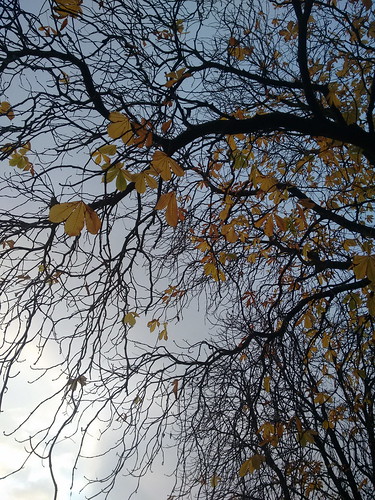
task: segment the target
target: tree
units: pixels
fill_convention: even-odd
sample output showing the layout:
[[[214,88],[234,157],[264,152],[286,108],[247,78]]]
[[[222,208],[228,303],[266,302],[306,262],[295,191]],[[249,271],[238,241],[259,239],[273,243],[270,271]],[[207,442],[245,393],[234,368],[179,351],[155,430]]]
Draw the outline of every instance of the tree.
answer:
[[[68,433],[80,438],[72,475],[85,456],[85,443],[98,420],[104,435],[116,427],[120,437],[107,448],[118,460],[112,471],[98,479],[98,494],[108,498],[122,468],[134,459],[133,472],[141,477],[153,462],[170,432],[177,437],[179,450],[175,496],[219,498],[370,498],[373,487],[374,456],[373,359],[374,354],[375,270],[373,213],[375,144],[374,123],[375,87],[374,82],[375,22],[370,16],[372,0],[203,1],[99,1],[61,0],[41,2],[32,12],[22,1],[6,0],[1,8],[1,157],[3,161],[1,223],[4,340],[1,349],[4,400],[29,346],[38,346],[34,368],[37,380],[59,370],[55,393],[37,406],[54,401],[57,409],[49,424],[28,437],[28,452],[46,458],[58,498],[52,458],[60,438]],[[204,301],[212,328],[211,335],[179,346],[168,339],[168,331],[193,310],[195,300]],[[147,325],[156,343],[140,340],[133,327]],[[59,362],[48,364],[49,349],[59,346]]]

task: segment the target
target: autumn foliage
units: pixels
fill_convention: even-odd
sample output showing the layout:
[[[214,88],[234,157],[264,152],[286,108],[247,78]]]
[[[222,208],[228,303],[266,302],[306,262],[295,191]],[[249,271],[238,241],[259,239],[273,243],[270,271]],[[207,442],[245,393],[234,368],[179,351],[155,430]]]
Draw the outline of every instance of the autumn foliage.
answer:
[[[67,403],[67,421],[80,422],[83,443],[89,437],[92,422],[84,416],[91,410],[106,422],[106,432],[120,428],[124,441],[132,435],[132,446],[121,448],[121,439],[102,453],[114,453],[116,464],[110,474],[98,479],[99,490],[108,494],[125,464],[138,476],[145,474],[170,436],[177,445],[176,483],[171,498],[369,499],[374,489],[374,372],[375,262],[373,205],[375,198],[375,24],[372,0],[226,1],[225,10],[220,2],[124,2],[68,0],[40,2],[38,15],[9,0],[0,10],[4,34],[0,43],[1,198],[2,279],[4,339],[0,356],[5,388],[19,368],[23,350],[31,343],[40,346],[36,367],[50,344],[59,346],[60,385],[58,392]],[[45,437],[35,432],[29,452],[52,458],[57,445],[53,419]],[[195,308],[204,306],[211,329],[194,325]],[[181,320],[192,322],[192,338],[177,339]],[[77,468],[85,452],[76,448]]]

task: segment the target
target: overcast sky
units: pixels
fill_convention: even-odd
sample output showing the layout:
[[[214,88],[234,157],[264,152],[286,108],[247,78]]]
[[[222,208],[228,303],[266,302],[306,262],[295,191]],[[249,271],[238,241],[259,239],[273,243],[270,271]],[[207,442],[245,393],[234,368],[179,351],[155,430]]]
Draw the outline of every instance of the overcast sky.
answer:
[[[36,378],[36,373],[28,368],[34,361],[36,352],[35,347],[29,346],[25,350],[21,373],[17,378],[13,379],[5,398],[5,411],[0,414],[0,429],[7,433],[16,426],[33,408],[37,402],[56,391],[56,384],[62,384],[62,379],[55,380],[61,373],[58,369],[33,384],[27,382]],[[75,444],[79,441],[72,438],[59,441],[54,459],[54,469],[59,487],[58,500],[82,500],[94,490],[87,489],[79,493],[85,482],[82,476],[87,473],[91,475],[104,473],[112,469],[111,457],[105,457],[91,462],[81,463],[72,493],[70,489],[71,468],[75,457]],[[21,471],[1,481],[1,500],[52,500],[53,490],[48,468],[34,455]],[[51,402],[43,407],[33,420],[17,432],[15,436],[1,436],[0,471],[1,477],[20,466],[25,457],[24,447],[28,444],[16,442],[15,437],[21,440],[27,438],[35,429],[43,427],[43,419],[47,423],[55,411],[55,405]],[[142,479],[139,491],[131,498],[143,500],[167,500],[175,478],[169,477],[175,465],[175,451],[165,449],[165,462],[163,466],[159,457],[154,464],[153,471]],[[169,343],[177,342],[181,344],[186,338],[193,342],[206,335],[209,329],[203,310],[197,312],[194,307],[188,311],[183,321],[169,327]],[[126,500],[135,487],[137,482],[124,470],[109,498],[113,500]],[[99,450],[94,427],[89,431],[93,438],[87,442],[86,452],[94,454]],[[140,325],[135,325],[133,333],[143,340],[150,340],[152,334]],[[49,359],[53,364],[57,359],[57,355],[52,346],[48,350]],[[108,432],[106,439],[108,443],[117,436]],[[58,404],[61,400],[61,394],[55,400]],[[96,497],[102,499],[103,495]]]

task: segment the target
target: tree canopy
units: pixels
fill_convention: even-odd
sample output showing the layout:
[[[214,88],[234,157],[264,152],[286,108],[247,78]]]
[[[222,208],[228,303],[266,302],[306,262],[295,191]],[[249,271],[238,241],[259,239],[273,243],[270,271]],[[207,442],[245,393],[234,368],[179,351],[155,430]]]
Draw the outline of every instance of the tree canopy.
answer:
[[[27,438],[26,456],[38,455],[48,464],[57,499],[59,487],[54,471],[54,455],[62,436],[73,436],[77,443],[72,468],[72,482],[86,456],[86,444],[99,421],[103,453],[112,456],[112,470],[86,480],[100,498],[110,498],[118,476],[127,468],[137,477],[145,475],[166,445],[178,447],[174,490],[162,492],[163,498],[262,499],[369,499],[374,489],[375,436],[374,423],[375,267],[373,205],[375,198],[375,82],[375,25],[371,0],[162,0],[54,0],[42,1],[4,0],[0,6],[1,254],[2,335],[0,357],[2,380],[1,402],[5,412],[14,378],[31,366],[30,382],[41,383],[57,372],[49,392],[16,427],[14,436],[53,404],[55,408]],[[203,306],[207,322],[204,335],[179,342],[172,339],[181,322],[191,321]]]

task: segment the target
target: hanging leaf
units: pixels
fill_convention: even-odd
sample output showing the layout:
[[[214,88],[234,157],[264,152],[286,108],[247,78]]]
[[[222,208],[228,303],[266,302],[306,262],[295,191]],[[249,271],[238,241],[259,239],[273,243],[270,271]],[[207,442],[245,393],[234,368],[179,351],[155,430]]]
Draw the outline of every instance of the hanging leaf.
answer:
[[[355,255],[353,258],[353,270],[355,275],[357,279],[362,279],[366,277],[373,283],[375,283],[375,255]]]
[[[256,454],[244,462],[242,464],[238,473],[240,477],[243,477],[248,474],[251,474],[256,470],[260,469],[261,465],[266,461],[266,457],[264,455]]]
[[[159,332],[158,336],[158,340],[168,340],[167,325],[166,321],[164,324],[163,322],[163,329]]]
[[[152,189],[156,189],[158,185],[157,180],[149,174],[153,174],[153,170],[149,169],[136,174],[131,174],[131,181],[134,182],[136,191],[141,194],[145,192],[147,187],[150,187]]]
[[[1,102],[0,103],[0,115],[6,115],[9,120],[13,120],[15,116],[11,106],[9,102],[5,101]]]
[[[118,172],[116,179],[116,189],[122,192],[123,191],[126,189],[127,185],[126,172],[125,174],[124,170],[120,169]]]
[[[318,434],[316,431],[310,429],[298,433],[297,440],[302,447],[306,447],[308,443],[312,444],[316,441],[315,440],[314,436]]]
[[[119,112],[111,112],[108,119],[112,122],[107,128],[108,135],[112,138],[115,139],[121,138],[124,143],[130,145],[133,141],[134,135],[130,121],[128,117]]]
[[[60,18],[64,18],[68,16],[75,18],[82,13],[81,5],[83,4],[82,0],[53,0],[56,5],[53,9]]]
[[[323,392],[319,393],[314,397],[314,403],[321,405],[332,400],[331,396]]]
[[[178,379],[176,379],[172,382],[173,386],[173,393],[175,397],[176,401],[178,397],[178,383],[179,383]]]
[[[3,249],[7,246],[12,249],[12,247],[13,249],[15,244],[14,240],[4,240],[1,242]]]
[[[98,165],[103,162],[106,163],[110,163],[111,161],[110,156],[112,156],[116,154],[117,150],[117,145],[108,144],[101,147],[97,150],[91,154],[96,164],[98,164]]]
[[[71,211],[70,215],[66,220],[64,227],[65,232],[70,236],[78,236],[83,228],[84,227],[85,211],[85,204],[82,202],[76,202],[76,204]],[[58,209],[58,205],[55,204],[56,210]]]
[[[286,218],[281,218],[279,215],[275,214],[274,215],[274,219],[277,225],[280,230],[285,232],[287,230],[288,226],[288,222]]]
[[[173,173],[178,176],[184,176],[184,170],[180,167],[178,163],[163,152],[161,151],[156,151],[153,156],[151,164],[152,168],[161,176],[163,180],[167,181],[171,179],[171,174]]]
[[[126,325],[127,324],[132,327],[133,326],[136,324],[136,318],[140,316],[135,312],[129,312],[124,316],[123,321]]]
[[[216,264],[211,262],[204,264],[204,272],[207,276],[211,276],[215,281],[226,281],[226,277],[223,271],[219,270]]]
[[[153,143],[153,138],[152,127],[151,123],[142,118],[141,124],[131,124],[134,131],[133,144],[140,148],[142,147],[146,147],[150,148]]]
[[[132,180],[132,174],[128,170],[123,168],[124,164],[123,162],[119,162],[108,168],[108,163],[104,163],[102,166],[102,169],[105,170],[102,182],[108,183],[116,179],[116,187],[119,191],[123,191],[126,189],[128,180]]]
[[[33,166],[26,154],[31,150],[31,146],[30,142],[28,142],[17,150],[12,153],[9,160],[9,165],[14,166],[24,171],[29,171],[33,175],[35,174]]]
[[[66,234],[70,236],[78,236],[82,230],[86,221],[87,229],[91,234],[97,234],[101,226],[101,222],[95,211],[90,207],[80,200],[75,202],[71,202],[56,204],[50,208],[49,219],[51,222],[56,223],[65,222],[64,229]]]
[[[228,54],[234,57],[238,60],[240,61],[244,60],[246,56],[251,55],[254,49],[253,47],[242,47],[239,45],[239,41],[233,37],[231,37],[228,42]]]
[[[173,227],[177,226],[178,220],[182,220],[183,217],[177,206],[176,195],[174,191],[167,193],[161,195],[155,207],[156,210],[160,210],[166,208],[166,220],[169,225]]]
[[[88,231],[92,234],[97,234],[99,231],[101,227],[101,221],[97,214],[92,208],[87,205],[84,206],[86,206],[85,217],[86,227]]]
[[[226,241],[230,243],[235,243],[239,238],[236,232],[235,233],[235,228],[233,223],[225,225],[224,224],[221,228],[221,232],[225,237]]]
[[[147,327],[149,328],[151,333],[158,327],[160,326],[160,323],[158,319],[153,319],[147,323]]]
[[[270,391],[270,384],[271,378],[270,376],[266,376],[263,381],[263,387],[265,391],[269,393]]]
[[[168,73],[164,76],[168,79],[167,82],[163,85],[168,88],[173,86],[174,85],[178,82],[192,75],[188,73],[186,73],[186,68],[180,68],[179,70],[172,72]]]

